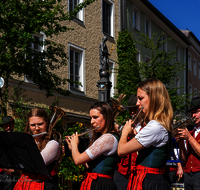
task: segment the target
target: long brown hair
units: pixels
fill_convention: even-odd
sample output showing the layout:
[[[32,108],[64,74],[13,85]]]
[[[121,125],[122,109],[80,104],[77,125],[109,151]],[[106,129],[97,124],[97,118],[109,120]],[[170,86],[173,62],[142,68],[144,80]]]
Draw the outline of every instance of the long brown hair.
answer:
[[[172,128],[173,114],[173,110],[169,96],[168,92],[165,86],[161,81],[157,79],[152,78],[144,81],[139,84],[139,86],[137,87],[146,92],[149,98],[149,107],[146,114],[145,113],[144,122],[147,123],[152,120],[155,120],[161,124],[165,127],[167,131],[172,131],[173,127]]]
[[[45,110],[41,108],[34,108],[28,113],[27,117],[27,121],[25,129],[25,133],[31,134],[32,136],[32,134],[29,123],[29,118],[34,117],[39,117],[43,118],[46,123],[47,127],[47,134],[44,135],[40,138],[42,139],[40,143],[38,144],[38,148],[41,152],[45,147],[48,142],[49,142],[51,135],[52,130],[49,129],[49,125],[50,121],[48,116]]]
[[[112,131],[116,132],[117,134],[117,132],[114,126],[114,118],[112,109],[108,103],[104,102],[97,102],[91,106],[89,110],[89,111],[93,109],[99,110],[101,114],[102,114],[105,121],[105,127],[103,133],[101,135],[96,133],[97,132],[93,132],[93,133],[89,146],[100,136],[106,133],[108,133]]]

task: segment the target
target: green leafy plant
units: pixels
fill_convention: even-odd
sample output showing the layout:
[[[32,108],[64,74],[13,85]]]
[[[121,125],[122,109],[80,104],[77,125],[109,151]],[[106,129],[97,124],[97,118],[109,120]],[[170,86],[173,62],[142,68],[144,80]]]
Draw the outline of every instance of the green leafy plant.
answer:
[[[127,30],[123,30],[122,32],[119,32],[119,36],[117,42],[117,51],[118,59],[117,80],[116,89],[118,90],[118,94],[115,96],[117,97],[122,93],[126,94],[126,96],[122,101],[123,104],[127,104],[127,102],[132,94],[136,94],[136,90],[137,84],[141,81],[139,73],[139,67],[138,63],[136,59],[136,54],[137,50],[135,48],[135,43],[132,36]]]
[[[64,95],[69,95],[70,93],[66,87],[67,82],[73,83],[73,81],[67,78],[61,78],[55,71],[67,65],[67,61],[68,59],[66,50],[64,45],[55,41],[55,37],[64,32],[72,32],[73,28],[68,27],[64,24],[67,21],[72,21],[80,10],[96,0],[87,0],[77,5],[73,12],[67,12],[66,2],[59,0],[46,0],[42,1],[30,0],[1,0],[0,3],[0,76],[4,78],[5,84],[1,94],[3,106],[5,108],[9,98],[9,80],[17,77],[21,79],[25,76],[31,79],[33,83],[37,84],[38,88],[46,91],[46,97],[53,96],[54,92]],[[42,47],[47,47],[40,51],[35,51],[31,46],[31,44]],[[41,35],[41,31],[45,36],[45,40],[40,40],[34,35]]]
[[[82,165],[78,165],[80,166],[75,165],[73,160],[72,160],[71,156],[67,155],[64,155],[61,164],[60,162],[59,172],[59,176],[63,178],[65,182],[66,180],[71,181],[77,183],[78,186],[80,186],[82,179],[83,181],[83,176],[85,169],[86,168]],[[63,133],[63,138],[65,138],[64,136],[69,136],[77,132],[80,134],[81,132],[85,131],[85,128],[82,123],[78,123],[78,122],[74,124],[71,124],[71,127],[70,125],[64,134]],[[59,184],[60,189],[63,189],[67,187],[67,184],[63,183],[61,184]]]

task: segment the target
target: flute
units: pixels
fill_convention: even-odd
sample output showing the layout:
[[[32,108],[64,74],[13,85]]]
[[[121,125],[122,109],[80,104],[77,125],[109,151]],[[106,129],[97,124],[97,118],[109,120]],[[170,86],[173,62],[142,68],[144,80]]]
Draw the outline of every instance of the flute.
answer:
[[[132,115],[131,118],[132,122],[131,120],[131,125],[134,124],[137,119],[141,113],[144,108],[143,105],[139,111],[138,111],[137,115]],[[119,128],[118,128],[120,132],[124,129],[122,128],[126,125],[119,125]],[[125,122],[127,120],[126,118]],[[124,122],[123,121],[123,123],[124,123]]]
[[[78,134],[78,138],[79,137],[91,132],[100,128],[100,126],[99,126],[97,127],[96,127],[92,129],[87,131],[80,134]],[[62,143],[65,142],[65,139],[61,141],[58,143]],[[69,136],[67,139],[70,138]]]
[[[137,114],[131,122],[131,124],[134,124],[137,119],[141,113],[144,108],[143,105]]]
[[[38,136],[40,136],[48,133],[46,132],[42,132],[44,133],[41,133],[33,135],[31,136],[34,138]]]

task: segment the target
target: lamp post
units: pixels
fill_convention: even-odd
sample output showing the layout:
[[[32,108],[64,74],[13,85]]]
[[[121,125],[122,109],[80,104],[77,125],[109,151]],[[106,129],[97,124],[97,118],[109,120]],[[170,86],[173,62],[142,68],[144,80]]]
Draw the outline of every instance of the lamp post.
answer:
[[[99,50],[99,54],[100,58],[99,59],[100,63],[99,64],[99,73],[100,79],[97,83],[97,85],[99,93],[99,101],[109,101],[110,99],[110,90],[112,86],[112,84],[110,80],[109,79],[110,73],[109,75],[109,70],[108,61],[109,63],[108,55],[109,55],[107,47],[105,43],[107,41],[107,37],[105,36],[104,35],[102,42],[100,44]]]
[[[4,80],[1,76],[0,79],[0,116],[2,112],[2,103],[1,90],[4,85]]]

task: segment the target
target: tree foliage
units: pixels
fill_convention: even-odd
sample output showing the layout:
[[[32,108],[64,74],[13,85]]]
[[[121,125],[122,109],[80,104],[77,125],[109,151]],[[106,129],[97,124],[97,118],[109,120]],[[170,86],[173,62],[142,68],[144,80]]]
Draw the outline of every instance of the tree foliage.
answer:
[[[153,34],[151,38],[141,33],[140,34],[139,40],[136,41],[136,43],[140,44],[148,50],[151,54],[149,62],[137,62],[135,55],[137,51],[134,46],[135,42],[131,35],[126,31],[124,31],[119,33],[118,43],[117,47],[118,59],[118,63],[119,67],[118,72],[117,83],[116,87],[118,91],[118,95],[122,93],[127,94],[127,98],[129,98],[131,94],[136,94],[137,84],[142,81],[148,78],[156,78],[163,82],[167,88],[172,104],[174,112],[185,112],[186,107],[190,101],[185,94],[178,95],[177,90],[184,87],[171,87],[175,83],[175,79],[180,71],[184,70],[185,64],[175,60],[176,56],[176,51],[168,52],[162,50],[162,46],[166,43],[170,43],[170,39],[162,40],[162,33],[156,40],[155,38],[156,34]]]
[[[185,112],[186,106],[190,103],[190,99],[185,95],[187,94],[180,94],[182,95],[177,94],[177,90],[182,88],[184,87],[172,87],[172,84],[174,84],[179,72],[184,70],[185,68],[185,63],[179,63],[181,62],[176,60],[176,50],[174,51],[167,52],[161,49],[165,43],[170,43],[171,39],[169,38],[166,40],[162,40],[162,33],[157,39],[157,40],[154,39],[156,35],[157,34],[152,34],[151,40],[148,36],[141,33],[139,38],[140,39],[136,42],[140,44],[144,47],[150,50],[151,54],[150,61],[146,63],[147,62],[140,62],[139,64],[139,68],[141,79],[144,80],[147,78],[156,78],[163,82],[165,84],[169,94],[173,108],[174,112]]]
[[[65,4],[64,6],[61,0],[46,0],[42,1],[38,0],[2,0],[0,3],[0,71],[0,77],[3,77],[5,81],[5,89],[2,93],[4,103],[8,101],[8,81],[13,78],[14,75],[19,77],[28,76],[36,84],[40,90],[46,90],[46,97],[52,96],[55,91],[63,95],[69,95],[69,91],[62,87],[68,82],[73,82],[68,79],[62,78],[54,73],[55,69],[59,69],[67,64],[67,55],[65,51],[65,47],[61,43],[56,43],[53,39],[54,36],[59,35],[59,33],[74,30],[64,25],[62,21],[70,21],[75,18],[78,12],[84,7],[95,1],[93,0],[87,0],[77,6],[73,12],[67,12]],[[38,45],[41,47],[47,47],[42,51],[34,51],[33,48],[30,48],[30,44]],[[46,38],[43,42],[34,37],[35,34],[40,34],[42,31]]]
[[[138,63],[136,59],[136,52],[137,52],[134,45],[135,45],[133,38],[130,33],[126,30],[121,31],[123,32],[119,32],[119,36],[117,42],[117,51],[118,59],[117,80],[116,89],[118,90],[118,94],[119,94],[123,93],[127,95],[123,100],[123,103],[126,104],[131,95],[132,94],[136,94],[137,86],[137,84],[141,81],[139,73],[139,67]]]

